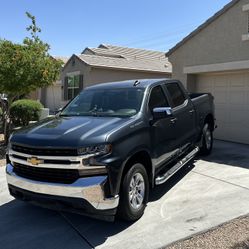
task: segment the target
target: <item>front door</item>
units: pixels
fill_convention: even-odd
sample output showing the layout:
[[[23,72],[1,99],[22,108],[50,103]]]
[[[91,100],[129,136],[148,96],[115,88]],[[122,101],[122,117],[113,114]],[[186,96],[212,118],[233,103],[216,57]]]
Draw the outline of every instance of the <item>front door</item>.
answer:
[[[176,139],[178,134],[177,133],[175,125],[171,122],[172,117],[169,117],[155,121],[153,121],[153,117],[152,113],[154,108],[161,107],[170,107],[165,94],[161,86],[156,86],[151,89],[149,100],[149,110],[151,118],[150,121],[151,125],[150,129],[151,141],[151,146],[152,146],[151,150],[153,153],[153,164],[158,168],[166,162],[177,152],[177,148]]]

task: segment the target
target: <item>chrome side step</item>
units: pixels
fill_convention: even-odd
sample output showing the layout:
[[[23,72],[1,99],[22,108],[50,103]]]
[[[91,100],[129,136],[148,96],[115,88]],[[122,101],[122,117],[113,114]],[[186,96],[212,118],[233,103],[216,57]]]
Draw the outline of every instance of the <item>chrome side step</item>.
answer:
[[[182,159],[178,162],[164,174],[159,176],[155,179],[155,184],[158,185],[165,183],[168,179],[172,176],[185,165],[192,159],[194,158],[199,151],[200,150],[199,147],[197,147],[193,150]]]

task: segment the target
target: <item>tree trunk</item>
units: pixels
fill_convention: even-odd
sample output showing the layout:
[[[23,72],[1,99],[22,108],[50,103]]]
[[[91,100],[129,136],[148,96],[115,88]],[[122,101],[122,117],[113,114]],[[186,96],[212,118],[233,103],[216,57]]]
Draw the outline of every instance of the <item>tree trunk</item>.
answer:
[[[4,144],[7,145],[8,143],[9,138],[10,134],[10,123],[11,125],[10,118],[10,110],[9,105],[7,105],[6,114],[5,112],[4,121]]]
[[[11,125],[10,112],[10,108],[11,104],[15,98],[13,98],[9,97],[7,101],[5,101],[2,99],[1,98],[1,103],[3,114],[3,126],[4,140],[4,144],[7,145],[8,143],[9,138],[11,130]]]

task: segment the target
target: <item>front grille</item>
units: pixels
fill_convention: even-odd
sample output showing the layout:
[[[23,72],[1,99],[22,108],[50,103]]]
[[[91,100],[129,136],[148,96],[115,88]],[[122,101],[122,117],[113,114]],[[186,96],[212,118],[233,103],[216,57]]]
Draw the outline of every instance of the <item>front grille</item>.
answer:
[[[79,177],[79,171],[75,169],[60,169],[44,168],[29,166],[17,163],[13,163],[14,168],[14,172],[19,176],[29,179],[33,180],[46,182],[61,183],[70,184],[77,180]]]
[[[77,149],[65,149],[41,148],[35,148],[23,146],[12,144],[11,148],[13,149],[11,150],[18,152],[33,155],[50,156],[77,156]]]

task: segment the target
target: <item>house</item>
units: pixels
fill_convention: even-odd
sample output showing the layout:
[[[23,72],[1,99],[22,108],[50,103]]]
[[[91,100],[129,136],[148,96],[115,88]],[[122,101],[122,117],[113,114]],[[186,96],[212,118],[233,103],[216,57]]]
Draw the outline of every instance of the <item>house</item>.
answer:
[[[72,55],[65,65],[61,74],[63,89],[63,97],[64,104],[74,97],[84,88],[96,84],[104,82],[121,81],[130,79],[153,78],[164,78],[171,77],[171,65],[163,52],[154,51],[116,46],[110,45],[102,44],[95,48],[86,48],[80,55]]]
[[[50,86],[45,88],[40,89],[39,93],[40,95],[40,100],[43,105],[51,110],[53,111],[51,112],[58,110],[63,105],[62,96],[62,82],[61,75],[59,76],[61,77]],[[55,59],[63,61],[63,66],[66,64],[69,58],[68,57],[54,56]]]
[[[166,54],[172,64],[173,70],[172,77],[179,79],[184,83],[189,91],[194,92],[210,92],[215,96],[216,114],[218,128],[215,133],[215,137],[218,139],[249,144],[249,21],[249,0],[233,0],[217,13],[209,19],[171,49]]]
[[[61,75],[60,73],[59,79],[56,81],[50,86],[38,89],[29,94],[28,97],[31,99],[40,101],[43,105],[44,107],[49,108],[51,112],[54,112],[64,105],[64,103],[62,97],[62,84]],[[63,63],[62,67],[63,66],[65,65],[69,58],[69,57],[54,56],[56,57],[52,57],[57,60],[61,60]]]

